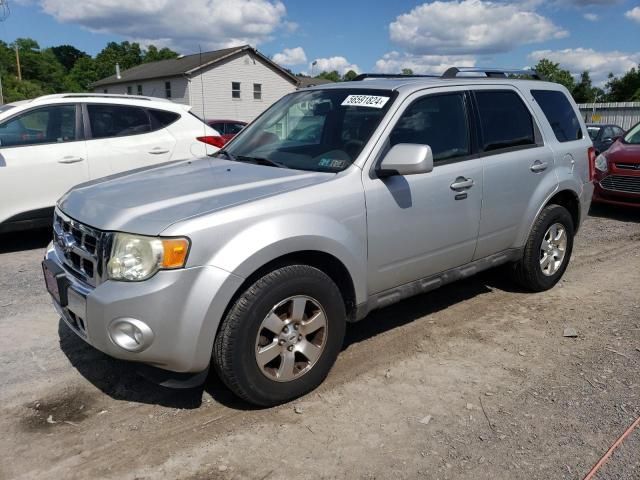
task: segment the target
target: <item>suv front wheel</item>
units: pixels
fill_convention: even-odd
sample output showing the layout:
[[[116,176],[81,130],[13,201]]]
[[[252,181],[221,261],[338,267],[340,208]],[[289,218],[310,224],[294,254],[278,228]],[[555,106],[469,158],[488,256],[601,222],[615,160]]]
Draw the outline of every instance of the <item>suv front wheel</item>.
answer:
[[[221,326],[215,342],[213,360],[219,376],[231,390],[246,401],[262,406],[271,406],[294,399],[314,389],[324,380],[335,361],[343,343],[346,317],[344,302],[337,285],[319,269],[304,265],[290,265],[275,270],[263,276],[241,294],[228,313]]]
[[[537,292],[544,291],[550,289],[560,280],[568,265],[572,251],[574,235],[574,225],[571,215],[565,207],[558,205],[552,204],[545,207],[536,220],[531,231],[525,247],[522,259],[515,266],[516,280],[525,288]]]

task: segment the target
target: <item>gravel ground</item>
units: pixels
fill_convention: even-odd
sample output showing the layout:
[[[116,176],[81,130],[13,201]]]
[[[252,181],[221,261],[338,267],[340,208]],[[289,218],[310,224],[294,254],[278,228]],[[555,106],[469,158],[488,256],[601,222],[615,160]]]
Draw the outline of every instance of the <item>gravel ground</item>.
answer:
[[[516,289],[498,269],[387,308],[350,327],[344,349],[327,381],[316,391],[290,404],[261,411],[235,400],[216,378],[210,378],[203,390],[173,391],[152,385],[134,374],[132,365],[109,358],[84,344],[59,321],[44,289],[39,262],[48,238],[47,232],[0,236],[0,478],[237,479],[340,478],[359,479],[418,478],[441,479],[581,479],[640,412],[640,211],[596,207],[578,235],[573,259],[563,281],[549,293],[531,294]],[[640,429],[636,429],[600,472],[597,479],[640,479]],[[578,338],[564,338],[565,327],[576,328]]]

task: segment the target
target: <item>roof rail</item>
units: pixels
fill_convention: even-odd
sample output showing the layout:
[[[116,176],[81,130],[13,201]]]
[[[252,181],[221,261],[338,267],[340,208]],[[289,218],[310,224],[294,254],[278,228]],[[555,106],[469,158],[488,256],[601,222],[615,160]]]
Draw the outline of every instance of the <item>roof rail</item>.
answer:
[[[484,77],[480,76],[480,78],[507,78],[507,75],[525,75],[536,80],[545,80],[543,75],[532,69],[508,69],[488,68],[466,67],[451,67],[442,74],[441,78],[458,78],[460,73],[469,73],[484,74]]]
[[[358,75],[351,80],[354,81],[360,81],[365,80],[371,78],[371,79],[400,78],[416,78],[414,77],[423,78],[439,78],[439,75],[433,75],[411,74],[394,74],[372,73],[364,73]]]

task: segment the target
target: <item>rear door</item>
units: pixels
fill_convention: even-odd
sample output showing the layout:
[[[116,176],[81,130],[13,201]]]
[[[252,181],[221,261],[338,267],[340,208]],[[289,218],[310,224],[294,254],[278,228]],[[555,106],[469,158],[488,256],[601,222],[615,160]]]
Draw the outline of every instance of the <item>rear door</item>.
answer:
[[[48,215],[59,197],[72,187],[89,179],[86,158],[86,148],[82,133],[79,110],[76,104],[56,104],[35,108],[15,114],[0,123],[0,223],[18,215],[14,220],[40,218]]]
[[[484,184],[482,214],[477,247],[474,258],[479,259],[517,246],[520,231],[531,205],[541,201],[536,192],[553,190],[558,183],[554,171],[554,158],[552,149],[544,144],[537,120],[528,107],[520,92],[508,85],[493,86],[475,87],[473,93],[479,127],[479,147],[484,169]]]
[[[136,106],[99,103],[85,105],[84,111],[88,126],[87,153],[89,161],[89,170],[91,178],[97,178],[112,174],[143,167],[161,164],[170,160],[177,141],[164,126],[172,117],[179,118],[179,114]]]

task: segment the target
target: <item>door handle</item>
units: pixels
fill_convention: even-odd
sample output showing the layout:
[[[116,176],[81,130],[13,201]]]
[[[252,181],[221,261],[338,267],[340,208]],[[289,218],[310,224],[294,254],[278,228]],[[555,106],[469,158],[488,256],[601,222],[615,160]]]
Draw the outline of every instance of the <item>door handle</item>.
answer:
[[[530,170],[533,172],[541,172],[547,169],[548,165],[548,163],[546,162],[542,162],[538,160],[537,160],[531,165]]]
[[[73,156],[66,156],[58,160],[58,163],[65,164],[70,164],[80,162],[85,160],[81,157]]]
[[[157,147],[149,151],[150,154],[155,154],[153,155],[168,153],[169,151],[168,149],[164,149],[160,147]]]
[[[474,185],[474,181],[471,179],[466,178],[461,176],[462,177],[457,177],[455,181],[450,186],[451,190],[458,191],[465,190],[470,188]]]

